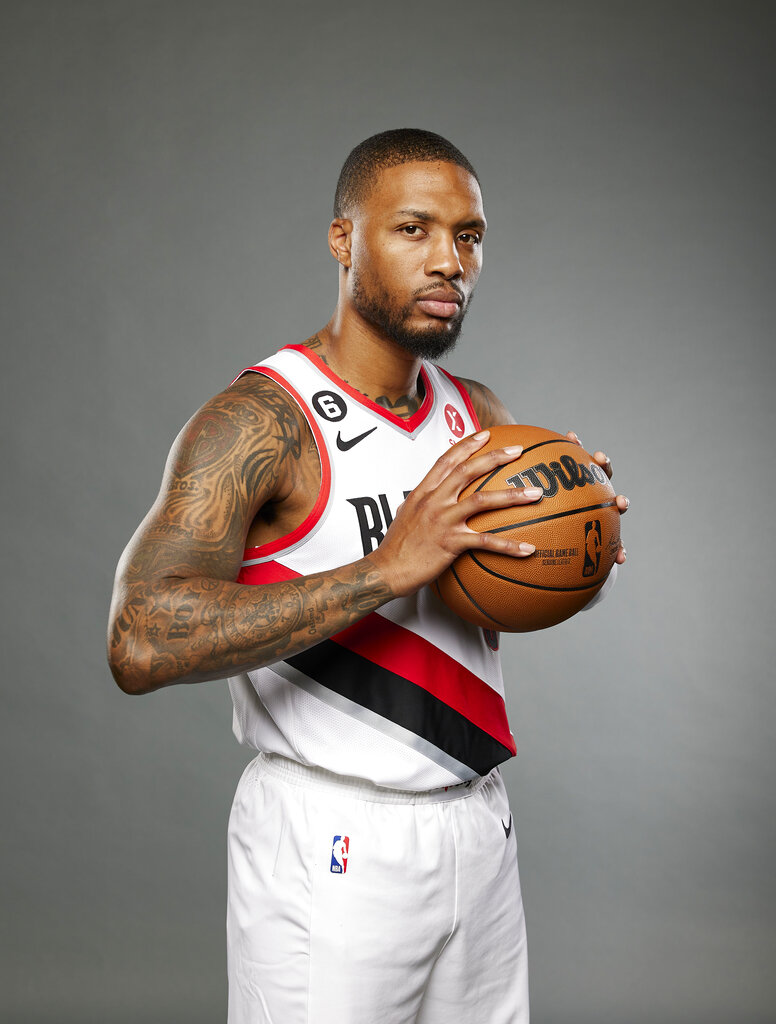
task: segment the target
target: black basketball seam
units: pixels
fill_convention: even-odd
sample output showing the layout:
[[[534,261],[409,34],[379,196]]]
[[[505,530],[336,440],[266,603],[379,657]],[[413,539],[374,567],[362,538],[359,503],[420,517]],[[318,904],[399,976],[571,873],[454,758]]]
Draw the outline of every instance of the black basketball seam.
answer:
[[[527,453],[547,444],[555,444],[564,443],[576,445],[577,443],[565,438],[558,437],[538,443],[523,449],[522,454],[515,459],[520,458]],[[493,470],[488,476],[484,478],[480,484],[475,488],[475,492],[479,491],[496,475],[505,467],[502,465]],[[505,464],[510,466],[510,463]]]
[[[577,443],[567,438],[559,436],[559,437],[540,442],[523,449],[523,455],[538,448],[550,444],[555,444],[564,443],[580,447]]]
[[[480,605],[471,595],[461,581],[452,564],[451,567],[451,572],[461,590],[466,597],[481,613],[491,621],[499,625],[508,630],[508,626],[497,619],[484,609]]]
[[[489,568],[479,561],[471,551],[466,552],[480,569],[492,576],[499,579],[512,584],[532,589],[537,589],[550,592],[565,593],[574,593],[590,589],[601,586],[605,580],[601,580],[575,587],[553,587],[530,583],[510,578],[499,573]]]
[[[491,472],[488,476],[484,478],[481,482],[475,489],[475,493],[481,490],[500,470],[504,468],[503,466],[499,466]]]
[[[498,533],[521,528],[525,526],[531,526],[544,522],[579,514],[584,514],[589,512],[614,506],[616,503],[613,499],[612,501],[584,507],[572,509],[522,522],[498,527],[488,530],[478,531],[482,532]]]

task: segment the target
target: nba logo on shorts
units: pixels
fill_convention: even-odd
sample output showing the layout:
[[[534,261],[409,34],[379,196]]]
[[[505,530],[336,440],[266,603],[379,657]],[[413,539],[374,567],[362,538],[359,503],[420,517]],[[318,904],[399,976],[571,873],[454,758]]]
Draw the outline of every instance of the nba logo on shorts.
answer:
[[[586,577],[595,575],[598,570],[602,545],[601,536],[601,526],[600,521],[595,520],[585,523],[585,551],[583,571],[582,576]]]
[[[331,872],[342,874],[346,873],[349,851],[349,837],[345,836],[334,835],[332,845]]]

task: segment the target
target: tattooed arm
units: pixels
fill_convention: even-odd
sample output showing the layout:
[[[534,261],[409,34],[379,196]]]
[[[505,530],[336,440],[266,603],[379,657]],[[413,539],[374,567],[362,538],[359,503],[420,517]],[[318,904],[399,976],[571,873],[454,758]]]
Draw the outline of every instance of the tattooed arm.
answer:
[[[365,559],[336,571],[264,587],[235,584],[248,529],[263,504],[285,498],[299,483],[299,466],[307,425],[285,392],[271,382],[252,374],[206,404],[183,429],[170,454],[159,496],[123,554],[118,567],[109,622],[108,654],[110,666],[118,685],[128,693],[146,693],[172,683],[204,681],[276,661],[341,630],[393,596],[380,571]]]

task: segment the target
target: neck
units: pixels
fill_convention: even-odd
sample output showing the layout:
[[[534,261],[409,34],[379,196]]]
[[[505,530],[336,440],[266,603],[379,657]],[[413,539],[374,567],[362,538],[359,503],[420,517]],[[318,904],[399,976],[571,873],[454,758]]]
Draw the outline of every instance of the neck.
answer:
[[[356,314],[348,315],[338,306],[330,322],[305,344],[319,355],[338,376],[367,397],[398,415],[409,419],[419,408],[424,396],[419,375],[421,360],[375,330]]]

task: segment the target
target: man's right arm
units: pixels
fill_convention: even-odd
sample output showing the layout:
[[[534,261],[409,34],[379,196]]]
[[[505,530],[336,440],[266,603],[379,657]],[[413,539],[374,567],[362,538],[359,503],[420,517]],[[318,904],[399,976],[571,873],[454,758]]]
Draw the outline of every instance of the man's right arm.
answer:
[[[171,450],[159,496],[122,556],[117,573],[109,622],[108,659],[116,682],[128,694],[146,693],[174,683],[199,682],[253,669],[287,658],[348,627],[392,598],[412,593],[438,576],[461,551],[478,547],[525,557],[533,548],[494,534],[479,534],[466,527],[466,519],[484,508],[523,503],[539,497],[512,488],[503,492],[479,492],[459,504],[458,495],[468,482],[516,456],[514,451],[475,456],[488,434],[471,437],[445,452],[403,504],[377,551],[344,567],[285,582],[258,586],[235,584],[249,527],[261,507],[293,484],[305,436],[304,422],[292,401],[272,383],[251,375],[205,405],[187,424]]]
[[[292,401],[273,383],[253,374],[205,404],[184,428],[171,450],[159,496],[124,552],[118,566],[109,621],[108,658],[115,680],[126,693],[145,693],[173,683],[204,681],[279,660],[331,634],[319,632],[324,623],[336,632],[392,597],[379,571],[363,561],[333,572],[265,586],[235,584],[249,527],[262,505],[294,485],[304,442],[304,422]]]

